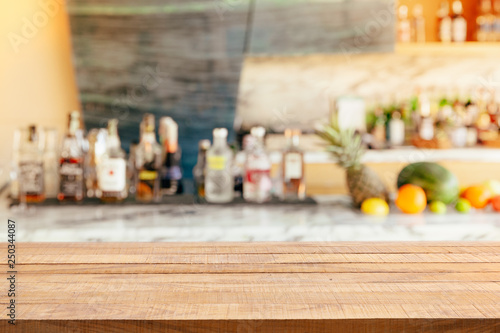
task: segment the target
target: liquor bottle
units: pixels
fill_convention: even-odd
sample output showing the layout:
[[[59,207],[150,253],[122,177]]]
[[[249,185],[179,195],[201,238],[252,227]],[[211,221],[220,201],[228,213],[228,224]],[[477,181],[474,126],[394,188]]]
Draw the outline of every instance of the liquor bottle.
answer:
[[[283,189],[283,196],[284,200],[305,200],[306,190],[304,171],[304,155],[302,151],[299,147],[299,142],[301,133],[300,130],[292,130],[288,129],[284,132],[288,142],[287,147],[283,154],[282,161]]]
[[[494,41],[500,41],[500,0],[494,0],[494,10],[495,18],[493,26]]]
[[[405,126],[404,122],[401,118],[401,113],[397,111],[393,113],[388,125],[389,129],[389,139],[391,146],[400,146],[404,144],[405,138]]]
[[[129,191],[129,195],[135,197],[136,191],[137,178],[137,174],[135,168],[135,159],[137,148],[139,143],[137,140],[133,140],[130,144],[129,149],[129,156],[127,164],[127,180]]]
[[[107,202],[116,202],[123,201],[127,196],[127,170],[124,150],[121,147],[121,143],[118,134],[118,119],[112,119],[108,121],[108,134],[106,140],[106,150],[99,164],[98,171],[98,180],[99,196],[102,201]]]
[[[406,43],[411,42],[411,23],[408,17],[408,7],[405,5],[403,5],[399,7],[398,11],[397,34],[398,39],[397,37],[398,42],[402,43]]]
[[[57,198],[61,201],[81,201],[84,197],[84,153],[80,141],[77,136],[77,133],[80,128],[80,115],[78,111],[72,111],[69,117],[69,129],[67,134],[63,139],[59,165],[60,187]]]
[[[457,43],[461,43],[466,41],[467,37],[467,22],[463,15],[463,3],[459,0],[455,0],[452,5],[453,14],[452,27],[452,38],[453,42]]]
[[[232,171],[233,153],[227,143],[228,130],[224,128],[217,128],[213,130],[213,144],[206,154],[207,162],[206,167],[205,190],[205,197],[208,203],[228,203],[232,201],[234,197],[234,180]]]
[[[161,165],[161,159],[162,151],[161,146],[157,143],[155,133],[155,120],[154,115],[146,114],[141,124],[141,139],[139,144],[136,149],[135,156],[136,188],[136,200],[142,202],[158,201],[161,199],[160,190],[160,177],[159,172]]]
[[[180,164],[181,158],[181,150],[178,144],[178,125],[171,117],[164,117],[160,119],[159,134],[160,140],[163,150],[161,174],[161,195],[173,195],[183,193],[182,178],[182,172]]]
[[[438,33],[437,31],[438,36],[438,40],[442,42],[452,42],[452,19],[449,14],[449,5],[448,1],[442,1],[439,8],[438,13]]]
[[[86,155],[85,162],[84,172],[85,178],[86,196],[89,198],[98,197],[100,196],[100,191],[98,187],[97,168],[97,157],[96,148],[98,137],[98,129],[91,129],[87,137],[88,145],[88,151]]]
[[[423,43],[425,43],[426,39],[425,23],[425,19],[423,15],[423,8],[421,4],[416,4],[413,8],[413,10],[412,15],[413,13],[412,22],[412,31],[411,29],[412,37],[412,42]]]
[[[264,143],[265,129],[262,127],[255,127],[251,129],[251,134],[255,139],[255,144],[251,147],[249,152],[246,157],[245,170],[245,174],[243,186],[243,193],[244,199],[250,202],[256,202],[261,203],[271,199],[272,182],[270,173],[271,165],[271,161],[264,148]]]
[[[495,40],[494,30],[493,32],[495,21],[495,17],[492,12],[491,0],[481,0],[479,11],[480,15],[476,18],[476,40],[480,42],[493,41]]]
[[[45,201],[43,153],[43,141],[40,137],[40,134],[35,125],[31,125],[28,130],[24,130],[20,144],[18,173],[19,189],[19,199],[21,203],[37,203]]]
[[[59,145],[58,136],[58,131],[52,128],[50,129],[44,129],[45,137],[45,147],[43,155],[44,163],[44,177],[45,197],[51,199],[56,199],[59,191],[59,187],[58,160],[58,143]]]
[[[205,190],[206,168],[206,162],[207,152],[211,145],[210,140],[200,140],[199,143],[199,149],[198,154],[197,163],[193,169],[193,174],[195,186],[195,193],[198,198],[205,198]]]

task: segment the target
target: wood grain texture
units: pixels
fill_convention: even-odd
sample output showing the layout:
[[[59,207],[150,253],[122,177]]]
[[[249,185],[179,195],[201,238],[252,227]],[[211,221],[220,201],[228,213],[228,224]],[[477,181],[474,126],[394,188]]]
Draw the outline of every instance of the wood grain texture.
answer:
[[[265,332],[428,332],[495,332],[500,329],[500,243],[445,243],[392,243],[95,243],[18,243],[17,306],[18,325],[15,330],[4,321],[0,321],[0,332]],[[5,306],[9,300],[6,295],[0,294],[0,305]],[[4,263],[1,269],[8,271]]]

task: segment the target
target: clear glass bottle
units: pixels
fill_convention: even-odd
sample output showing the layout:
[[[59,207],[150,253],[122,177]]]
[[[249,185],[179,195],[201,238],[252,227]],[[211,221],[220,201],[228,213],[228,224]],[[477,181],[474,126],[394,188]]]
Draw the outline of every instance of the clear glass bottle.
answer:
[[[44,174],[45,194],[46,198],[51,199],[56,199],[59,191],[58,156],[58,130],[51,128],[45,128],[44,131],[45,135],[44,164]]]
[[[224,128],[217,128],[213,130],[213,145],[207,152],[206,156],[207,160],[206,166],[205,191],[205,197],[208,203],[228,203],[232,201],[234,197],[234,179],[232,169],[233,157],[233,153],[227,143],[228,130]]]
[[[401,118],[401,113],[397,111],[393,113],[388,125],[389,131],[389,139],[391,146],[400,146],[404,144],[405,140],[405,133],[406,133],[404,121]]]
[[[282,161],[283,189],[283,200],[304,200],[306,195],[306,188],[304,170],[304,155],[299,146],[301,131],[299,130],[292,130],[288,129],[284,132],[288,142],[287,147],[283,154]]]
[[[178,125],[171,117],[162,117],[160,120],[159,132],[160,140],[163,150],[161,174],[161,195],[170,195],[181,194],[183,191],[182,180],[181,157],[181,150],[178,144]]]
[[[40,138],[40,131],[38,131],[36,126],[32,125],[26,130],[22,131],[22,136],[20,144],[18,173],[19,189],[19,199],[21,203],[37,203],[45,201],[44,173],[43,152],[43,138]]]
[[[251,129],[251,134],[255,139],[255,143],[246,156],[245,169],[245,174],[243,186],[243,195],[245,200],[251,202],[256,202],[260,203],[268,201],[271,199],[272,182],[270,171],[271,171],[271,162],[269,157],[264,148],[264,143],[265,129],[262,127],[255,127]]]
[[[426,39],[426,32],[425,19],[423,15],[423,8],[421,4],[416,4],[413,8],[412,15],[413,13],[412,22],[412,42],[421,43],[425,43]]]
[[[494,40],[496,41],[500,41],[500,0],[494,0],[493,4],[494,8],[494,12],[495,18],[493,26],[493,30]]]
[[[161,158],[162,152],[161,146],[157,143],[155,133],[155,120],[154,115],[146,114],[141,124],[141,140],[135,151],[136,193],[136,200],[142,202],[160,201],[161,197],[160,190],[160,177],[159,172],[162,160]]]
[[[476,20],[476,40],[480,42],[494,41],[495,39],[494,31],[495,17],[492,12],[492,5],[491,0],[482,0],[480,3],[479,14]]]
[[[193,174],[195,186],[195,193],[198,198],[205,198],[205,189],[206,167],[206,158],[207,152],[211,145],[210,140],[201,140],[199,143],[199,147],[198,154],[197,163],[193,169]]]
[[[126,198],[128,193],[127,188],[127,178],[126,155],[124,151],[121,147],[121,143],[118,133],[118,119],[112,119],[108,121],[108,133],[106,141],[106,151],[99,164],[98,171],[98,184],[100,199],[105,202],[118,202],[122,201]]]
[[[453,42],[457,43],[461,43],[467,41],[467,22],[463,15],[463,3],[459,0],[455,0],[452,5],[453,14],[452,27],[452,36]]]
[[[450,10],[448,1],[442,1],[439,8],[438,13],[438,33],[437,31],[438,36],[438,40],[445,43],[448,43],[452,41],[452,19],[449,14]]]
[[[397,41],[400,43],[407,43],[411,42],[411,23],[408,17],[408,7],[405,5],[401,5],[398,10],[397,34]]]
[[[84,153],[80,141],[77,136],[77,132],[81,128],[80,119],[80,115],[78,111],[74,111],[70,114],[69,121],[69,129],[67,134],[63,140],[59,163],[60,188],[57,198],[61,201],[81,201],[84,197]]]

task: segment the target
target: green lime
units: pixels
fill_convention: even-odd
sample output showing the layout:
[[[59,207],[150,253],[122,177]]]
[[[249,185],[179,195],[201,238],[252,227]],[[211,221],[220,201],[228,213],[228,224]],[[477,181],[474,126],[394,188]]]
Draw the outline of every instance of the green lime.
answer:
[[[447,211],[447,207],[443,202],[439,201],[434,201],[430,203],[429,207],[430,211],[436,214],[445,214]]]
[[[471,205],[469,201],[465,199],[461,198],[457,201],[457,202],[455,207],[458,212],[463,213],[469,213],[469,212],[471,209]]]

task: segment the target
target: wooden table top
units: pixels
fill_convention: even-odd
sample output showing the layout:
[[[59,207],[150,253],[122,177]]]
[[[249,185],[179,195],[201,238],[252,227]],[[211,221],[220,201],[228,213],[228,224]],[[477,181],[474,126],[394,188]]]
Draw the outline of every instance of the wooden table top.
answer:
[[[317,332],[339,330],[358,332],[397,332],[425,327],[429,331],[500,332],[500,243],[441,243],[17,243],[17,259],[16,332],[62,332],[66,329],[84,332],[167,332]],[[0,296],[3,308],[10,301],[4,291]],[[8,331],[9,325],[2,319],[0,331]],[[4,272],[9,270],[4,257]]]

